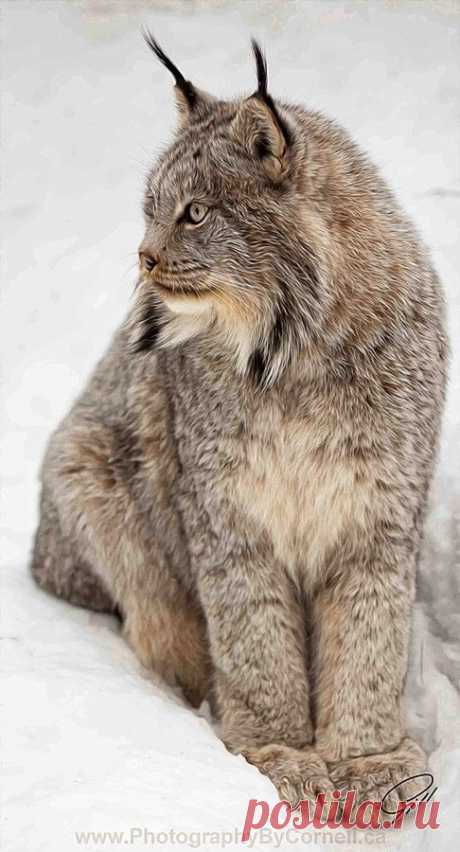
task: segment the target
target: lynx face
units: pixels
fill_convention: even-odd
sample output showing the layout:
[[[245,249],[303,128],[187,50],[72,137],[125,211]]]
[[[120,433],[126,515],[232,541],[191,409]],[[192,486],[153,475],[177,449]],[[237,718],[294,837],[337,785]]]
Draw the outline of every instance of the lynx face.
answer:
[[[174,316],[167,323],[163,314],[159,336],[144,324],[141,346],[154,338],[164,345],[172,345],[213,327],[223,332],[234,348],[242,371],[255,367],[261,384],[269,385],[289,358],[292,349],[315,331],[321,298],[314,253],[306,237],[298,187],[302,174],[305,143],[296,127],[294,115],[276,105],[268,93],[266,63],[257,45],[253,44],[258,70],[258,91],[249,98],[233,102],[222,102],[192,87],[150,36],[146,37],[151,48],[175,76],[177,98],[181,119],[176,140],[160,159],[148,178],[144,201],[146,233],[139,249],[143,305],[155,299]],[[154,314],[147,304],[147,316]]]

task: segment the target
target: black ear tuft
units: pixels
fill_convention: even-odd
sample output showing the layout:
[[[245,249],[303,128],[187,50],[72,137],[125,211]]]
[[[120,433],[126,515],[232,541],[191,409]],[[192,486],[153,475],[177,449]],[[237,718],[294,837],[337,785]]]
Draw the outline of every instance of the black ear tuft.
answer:
[[[182,92],[191,109],[194,107],[197,99],[196,91],[192,83],[186,80],[180,71],[169,58],[165,53],[159,44],[146,27],[143,31],[144,39],[149,47],[160,61],[174,77],[177,88]]]
[[[268,70],[266,58],[260,46],[256,40],[252,37],[251,44],[256,64],[258,88],[252,97],[258,98],[265,103],[270,110],[284,138],[286,145],[289,146],[292,141],[292,135],[290,129],[287,124],[280,115],[278,110],[271,96],[268,92]]]
[[[261,48],[256,40],[252,37],[251,44],[256,63],[258,87],[258,94],[264,99],[266,99],[268,94],[268,72],[266,58]]]

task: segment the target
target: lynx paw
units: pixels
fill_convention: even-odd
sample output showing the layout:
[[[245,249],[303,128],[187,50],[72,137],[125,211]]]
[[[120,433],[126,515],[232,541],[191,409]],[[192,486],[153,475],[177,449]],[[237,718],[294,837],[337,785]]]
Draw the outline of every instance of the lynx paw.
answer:
[[[329,776],[326,764],[312,748],[307,748],[300,750],[278,745],[269,745],[262,747],[242,750],[244,755],[248,761],[256,766],[264,774],[268,776],[276,788],[281,799],[287,801],[295,808],[301,800],[314,801],[318,793],[324,793],[327,801],[334,788]]]
[[[341,790],[344,795],[349,790],[356,790],[354,812],[362,801],[383,802],[384,809],[382,819],[393,820],[400,801],[410,801],[420,793],[426,785],[428,776],[409,780],[413,776],[426,772],[426,757],[422,749],[411,739],[405,738],[395,750],[381,754],[351,758],[332,764],[328,764],[330,777],[336,788]]]

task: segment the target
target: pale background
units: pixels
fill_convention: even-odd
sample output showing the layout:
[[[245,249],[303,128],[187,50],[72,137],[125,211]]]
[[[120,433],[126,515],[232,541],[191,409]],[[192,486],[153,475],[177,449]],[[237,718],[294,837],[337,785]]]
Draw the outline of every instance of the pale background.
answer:
[[[248,38],[254,33],[267,48],[272,93],[324,110],[344,124],[376,160],[426,238],[446,288],[453,350],[450,385],[441,456],[420,579],[408,695],[410,725],[430,750],[441,802],[441,828],[435,833],[409,831],[386,839],[386,848],[450,850],[459,833],[453,816],[459,788],[460,702],[458,687],[460,664],[459,574],[460,536],[459,461],[460,362],[459,221],[460,194],[459,39],[459,2],[192,2],[95,2],[4,2],[1,6],[3,96],[1,114],[3,248],[1,332],[3,417],[0,464],[3,502],[1,517],[2,598],[1,637],[4,703],[0,727],[3,751],[3,821],[0,842],[3,852],[58,852],[77,849],[74,831],[148,829],[153,832],[240,830],[249,797],[276,800],[271,784],[243,761],[228,754],[206,721],[141,671],[112,619],[77,610],[36,590],[28,576],[27,563],[37,512],[37,473],[47,436],[67,409],[128,307],[135,278],[136,249],[142,234],[140,199],[143,177],[156,152],[168,141],[175,120],[170,78],[148,52],[139,33],[146,23],[192,81],[222,96],[251,91],[255,85]],[[123,849],[127,843],[107,843],[96,848]],[[212,849],[214,841],[204,838],[201,849]]]

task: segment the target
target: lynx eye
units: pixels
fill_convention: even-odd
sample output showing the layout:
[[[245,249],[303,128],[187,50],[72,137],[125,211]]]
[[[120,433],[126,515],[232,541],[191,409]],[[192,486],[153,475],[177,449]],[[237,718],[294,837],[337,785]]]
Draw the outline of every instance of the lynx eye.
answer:
[[[183,217],[185,221],[194,224],[200,224],[205,218],[208,212],[209,208],[204,204],[197,202],[191,202],[186,208],[184,212],[184,217]]]

